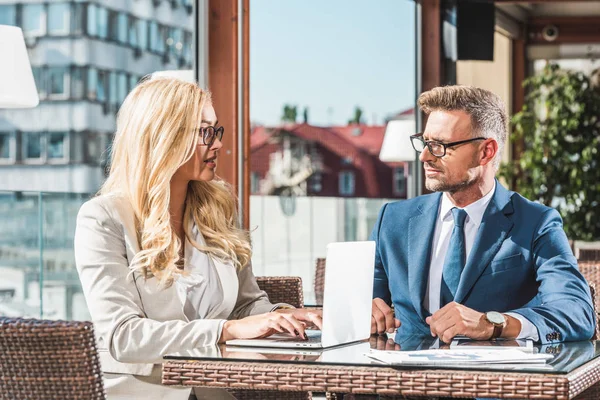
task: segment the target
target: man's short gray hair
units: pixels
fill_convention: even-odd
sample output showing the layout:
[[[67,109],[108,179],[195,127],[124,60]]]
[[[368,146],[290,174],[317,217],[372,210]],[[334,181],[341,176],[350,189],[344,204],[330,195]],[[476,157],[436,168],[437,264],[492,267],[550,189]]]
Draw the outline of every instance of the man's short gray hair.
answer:
[[[452,111],[459,110],[465,112],[471,116],[472,135],[495,139],[498,144],[498,153],[494,161],[494,168],[498,168],[502,158],[502,152],[507,138],[508,120],[505,105],[499,96],[487,90],[470,86],[455,85],[451,86],[437,87],[421,94],[418,99],[418,106],[424,113],[428,114],[434,111]]]

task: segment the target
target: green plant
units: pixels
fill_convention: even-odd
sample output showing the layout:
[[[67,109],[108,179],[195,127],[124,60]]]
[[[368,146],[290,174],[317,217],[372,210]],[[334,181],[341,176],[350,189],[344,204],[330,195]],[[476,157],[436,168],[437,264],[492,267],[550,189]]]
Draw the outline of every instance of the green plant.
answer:
[[[530,199],[558,209],[564,221],[564,228],[569,238],[575,240],[600,240],[600,88],[592,84],[592,80],[583,73],[560,69],[556,64],[548,64],[541,73],[526,79],[524,83],[527,93],[523,109],[512,117],[513,131],[511,140],[521,144],[523,151],[514,155],[516,160],[513,164],[506,164],[501,167],[500,175],[513,182],[520,193]]]

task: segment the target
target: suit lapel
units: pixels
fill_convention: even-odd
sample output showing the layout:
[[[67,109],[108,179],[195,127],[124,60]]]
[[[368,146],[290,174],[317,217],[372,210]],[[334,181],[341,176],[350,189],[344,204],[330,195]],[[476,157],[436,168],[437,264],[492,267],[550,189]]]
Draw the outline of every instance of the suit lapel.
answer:
[[[438,210],[441,194],[430,196],[419,208],[420,213],[414,216],[409,220],[408,241],[408,278],[411,301],[420,318],[424,321],[429,314],[423,305],[427,285],[433,236],[435,229]]]
[[[491,261],[500,248],[513,226],[513,222],[506,216],[513,213],[512,203],[510,201],[511,192],[508,191],[496,181],[496,191],[485,212],[468,259],[460,280],[455,297],[455,302],[462,303],[469,292],[486,267]]]

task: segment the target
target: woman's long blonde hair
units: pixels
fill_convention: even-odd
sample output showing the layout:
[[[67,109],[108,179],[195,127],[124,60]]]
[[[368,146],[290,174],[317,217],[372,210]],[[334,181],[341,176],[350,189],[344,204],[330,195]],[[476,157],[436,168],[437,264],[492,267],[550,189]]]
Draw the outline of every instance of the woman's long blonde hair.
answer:
[[[176,265],[182,244],[172,228],[169,210],[170,196],[170,182],[177,169],[192,157],[199,139],[197,131],[200,126],[203,107],[210,102],[210,94],[196,84],[173,78],[160,78],[145,80],[132,90],[123,103],[117,117],[117,130],[112,147],[112,160],[109,175],[99,193],[124,197],[132,205],[141,250],[130,263],[131,271],[141,271],[145,277],[156,277],[160,282],[169,286],[177,275],[183,273]],[[222,180],[207,181],[191,181],[188,187],[184,219],[184,234],[196,248],[224,261],[231,261],[238,269],[250,263],[251,249],[248,232],[238,227],[235,199],[229,186]],[[203,245],[193,240],[192,232],[193,220],[207,243]]]

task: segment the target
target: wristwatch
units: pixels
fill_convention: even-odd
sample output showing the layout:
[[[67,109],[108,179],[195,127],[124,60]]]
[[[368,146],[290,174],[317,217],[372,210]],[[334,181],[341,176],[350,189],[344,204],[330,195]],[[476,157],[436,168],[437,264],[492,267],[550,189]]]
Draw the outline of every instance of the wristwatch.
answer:
[[[506,325],[506,317],[502,314],[495,311],[492,311],[484,313],[484,319],[493,325],[494,329],[490,340],[492,340],[500,337],[504,328]]]

